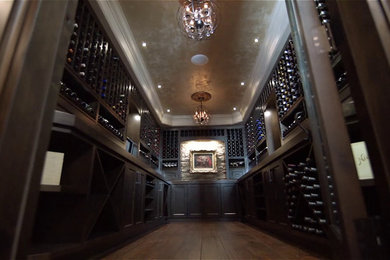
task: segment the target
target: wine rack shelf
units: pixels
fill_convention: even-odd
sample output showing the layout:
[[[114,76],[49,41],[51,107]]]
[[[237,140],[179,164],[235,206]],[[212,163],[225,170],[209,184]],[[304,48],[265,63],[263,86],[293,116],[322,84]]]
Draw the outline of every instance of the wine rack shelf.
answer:
[[[296,56],[293,44],[290,38],[287,44],[274,71],[270,80],[274,87],[276,93],[277,99],[277,103],[279,116],[281,120],[291,111],[295,104],[299,102],[303,96],[302,86],[300,78],[299,71],[297,67]]]
[[[242,129],[227,129],[227,138],[228,156],[231,157],[243,157],[244,155],[243,133]]]
[[[166,170],[177,170],[179,165],[178,160],[163,160],[162,163],[162,168]]]
[[[74,28],[69,42],[60,92],[62,97],[70,101],[98,123],[122,141],[125,139],[126,124],[129,102],[129,92],[133,83],[124,65],[120,59],[113,45],[105,34],[101,26],[95,17],[89,5],[84,1],[79,1],[76,12]]]
[[[305,232],[323,236],[325,234],[323,230],[322,225],[327,223],[324,213],[324,203],[321,197],[317,168],[305,162],[294,162],[286,164],[287,168],[285,178],[286,192],[287,196],[288,218],[291,224],[292,228]]]
[[[155,211],[157,200],[156,202],[157,186],[156,188],[157,184],[156,185],[157,180],[153,177],[149,175],[146,175],[145,182],[144,211],[144,221],[147,222],[152,220],[155,219],[156,215],[156,209]]]
[[[265,140],[266,131],[265,129],[264,116],[262,111],[254,111],[250,117],[249,118],[245,125],[246,138],[247,142],[247,151],[248,155],[252,154],[256,149],[256,148],[259,144]]]
[[[173,131],[163,131],[162,136],[163,134],[162,143],[162,158],[167,159],[178,158],[179,156],[178,151],[179,153],[179,142],[178,144],[179,131],[175,130]],[[164,166],[163,164],[163,167],[170,167],[168,166]]]
[[[253,189],[255,208],[255,213],[258,219],[265,220],[266,220],[267,217],[266,204],[264,193],[264,183],[263,176],[262,172],[257,172],[253,177]]]
[[[153,155],[158,159],[160,156],[160,134],[161,130],[154,118],[150,113],[151,112],[144,112],[141,118],[141,122],[140,137],[147,149],[150,150]]]
[[[244,168],[245,166],[245,160],[243,159],[229,159],[228,162],[229,164],[229,168]]]

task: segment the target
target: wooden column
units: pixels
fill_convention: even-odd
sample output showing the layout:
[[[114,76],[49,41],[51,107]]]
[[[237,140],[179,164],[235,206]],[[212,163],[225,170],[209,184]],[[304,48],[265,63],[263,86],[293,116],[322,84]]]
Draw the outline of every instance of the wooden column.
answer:
[[[326,213],[330,221],[329,226],[333,236],[334,258],[361,259],[356,230],[355,221],[367,217],[358,177],[356,171],[346,127],[332,69],[328,55],[327,41],[323,33],[315,6],[314,1],[304,1],[294,0],[286,2],[292,29],[292,36],[297,53],[298,60],[311,127],[311,132],[313,140],[315,157],[320,177],[322,194],[328,209]],[[330,191],[327,185],[328,174],[332,177],[336,193],[339,210],[339,217],[333,214],[330,205]]]
[[[51,124],[59,88],[58,83],[61,78],[67,45],[73,26],[73,21],[76,5],[75,1],[55,1],[38,0],[34,1],[15,1],[0,47],[0,82],[2,86],[0,94],[0,239],[0,259],[22,259],[26,257],[34,221],[34,215],[40,188],[40,180],[45,154],[50,136]]]
[[[375,182],[381,201],[381,213],[385,222],[390,222],[390,134],[390,64],[390,17],[388,12],[390,3],[380,0],[371,1],[339,1],[331,2],[330,11],[337,14],[336,19],[340,26],[334,29],[336,34],[345,35],[345,39],[335,39],[341,41],[340,48],[343,54],[344,62],[348,72],[353,71],[349,77],[351,81],[351,93],[355,101],[357,113],[362,126],[361,131],[367,146],[375,178]]]

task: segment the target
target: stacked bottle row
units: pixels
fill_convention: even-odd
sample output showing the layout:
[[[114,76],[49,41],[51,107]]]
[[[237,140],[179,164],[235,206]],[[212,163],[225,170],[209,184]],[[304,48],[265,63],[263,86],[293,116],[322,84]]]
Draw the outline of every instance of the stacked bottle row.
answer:
[[[227,129],[227,136],[228,156],[231,157],[240,157],[244,156],[244,155],[243,134],[242,129]]]
[[[168,161],[163,161],[162,164],[163,168],[177,168],[178,166],[178,161],[176,160],[172,160]]]
[[[306,111],[305,107],[304,102],[302,102],[297,106],[295,107],[293,113],[290,114],[290,116],[283,118],[285,119],[281,122],[284,127],[284,129],[282,131],[282,136],[285,137],[297,126],[300,125],[303,120],[307,117],[306,115]]]
[[[300,97],[303,96],[302,87],[298,67],[297,68],[296,56],[292,40],[290,39],[287,44],[279,60],[277,65],[272,74],[272,77],[268,83],[272,85],[275,90],[277,98],[277,102],[279,117],[282,118]]]
[[[181,137],[199,137],[216,136],[224,136],[224,129],[200,129],[198,130],[181,130]]]
[[[120,139],[123,140],[124,140],[124,135],[123,130],[124,128],[119,129],[117,126],[114,126],[114,123],[106,118],[100,115],[98,117],[98,121],[100,125],[101,125],[107,129]]]
[[[322,225],[327,223],[324,213],[324,204],[321,195],[317,168],[305,162],[299,162],[297,163],[292,163],[287,165],[287,172],[284,178],[287,198],[288,218],[291,224],[292,228],[302,231],[318,235],[324,235]]]
[[[179,131],[163,131],[162,135],[162,158],[170,159],[171,158],[178,158],[178,139]],[[165,167],[169,167],[170,165],[171,164],[167,164],[167,166],[163,165]],[[171,166],[173,167],[177,167],[177,165],[175,166]]]
[[[245,163],[244,159],[229,159],[228,164],[230,169],[231,168],[238,168],[245,167]]]
[[[97,95],[124,121],[126,122],[128,102],[128,93],[131,85],[131,81],[124,67],[114,49],[102,32],[99,25],[96,21],[89,8],[83,1],[80,1],[76,13],[74,28],[69,45],[66,60],[69,68]]]
[[[78,92],[77,94],[77,90],[73,90],[72,88],[67,86],[66,84],[61,81],[60,82],[60,93],[64,96],[65,96],[70,100],[77,106],[81,108],[81,109],[92,117],[95,118],[96,114],[96,108],[95,108],[87,102],[84,99]]]
[[[266,132],[264,120],[264,115],[261,111],[260,113],[254,113],[250,116],[245,125],[246,136],[247,140],[247,149],[248,155],[249,155],[255,151],[257,145],[265,138]]]

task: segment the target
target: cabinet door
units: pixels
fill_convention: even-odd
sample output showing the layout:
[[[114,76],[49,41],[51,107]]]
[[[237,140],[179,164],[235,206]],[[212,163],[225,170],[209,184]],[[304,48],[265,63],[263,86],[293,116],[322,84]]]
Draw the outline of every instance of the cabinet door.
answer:
[[[188,185],[172,185],[171,188],[172,188],[171,205],[171,211],[172,217],[182,217],[187,216],[186,193],[186,186]]]
[[[158,191],[157,198],[157,212],[156,217],[158,218],[162,218],[163,216],[163,182],[159,180],[158,179],[156,186],[157,184],[157,193]]]
[[[138,224],[143,222],[144,208],[143,209],[144,201],[144,187],[145,177],[144,173],[136,172],[135,185],[135,194],[134,213],[134,218],[135,224]]]
[[[265,186],[267,213],[267,220],[278,223],[286,223],[287,214],[285,204],[285,196],[283,176],[284,175],[283,171],[283,167],[279,163],[275,163],[265,169]]]
[[[189,185],[188,188],[188,201],[187,199],[188,210],[189,216],[193,217],[198,216],[198,217],[202,215],[202,198],[203,194],[201,185]]]
[[[135,188],[135,184],[136,174],[134,170],[127,168],[126,167],[124,175],[123,196],[123,225],[124,227],[128,227],[134,224],[134,213],[133,215],[134,209]]]
[[[203,192],[203,204],[202,202],[204,212],[206,216],[210,217],[215,216],[220,216],[221,209],[219,185],[202,185],[203,187],[202,194]]]
[[[277,216],[276,220],[278,223],[282,223],[287,224],[287,212],[286,201],[285,186],[283,178],[284,176],[284,169],[281,163],[279,163],[272,168],[270,170],[273,174],[275,185],[275,201],[277,206],[276,211]]]
[[[221,191],[222,211],[222,215],[228,217],[237,216],[237,188],[235,184],[221,184]]]

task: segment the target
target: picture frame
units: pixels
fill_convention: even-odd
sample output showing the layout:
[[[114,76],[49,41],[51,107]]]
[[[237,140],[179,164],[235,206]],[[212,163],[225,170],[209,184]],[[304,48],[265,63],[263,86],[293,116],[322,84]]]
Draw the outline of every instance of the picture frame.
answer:
[[[190,173],[217,173],[216,160],[216,151],[190,151]]]

